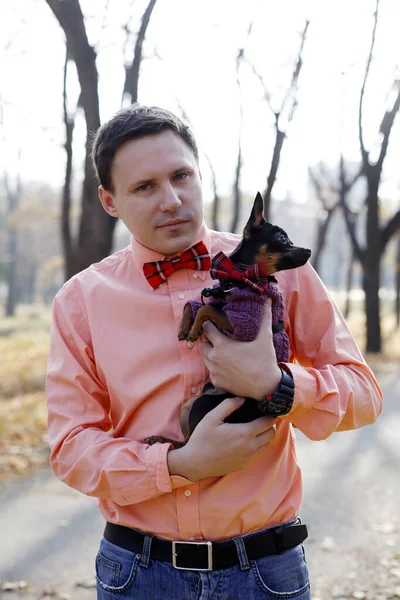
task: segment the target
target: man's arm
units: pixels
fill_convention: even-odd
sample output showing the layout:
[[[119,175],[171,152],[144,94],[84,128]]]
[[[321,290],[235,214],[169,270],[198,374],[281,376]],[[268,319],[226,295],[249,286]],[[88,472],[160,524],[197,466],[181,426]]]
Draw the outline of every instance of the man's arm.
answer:
[[[324,439],[335,431],[357,428],[374,422],[382,410],[382,393],[372,372],[365,362],[344,320],[315,271],[308,265],[282,275],[281,282],[286,311],[285,322],[290,341],[292,354],[291,361],[285,365],[293,375],[295,384],[295,397],[291,411],[281,418],[291,422],[312,440]],[[235,394],[260,399],[275,389],[280,377],[277,368],[272,339],[270,305],[267,304],[259,335],[253,342],[238,342],[223,335],[210,323],[204,323],[204,332],[209,341],[203,344],[202,350],[206,366],[209,370],[212,383]]]
[[[239,407],[241,400],[229,398],[207,417],[183,449],[173,450],[170,443],[152,445],[113,435],[110,415],[111,408],[108,392],[97,371],[85,306],[77,282],[70,282],[54,300],[50,347],[46,385],[48,410],[48,430],[51,449],[50,462],[55,475],[63,482],[86,495],[111,500],[122,506],[146,501],[203,478],[219,476],[241,469],[256,454],[264,449],[275,436],[274,419],[265,417],[255,424],[225,424],[222,419]]]
[[[151,446],[141,442],[114,436],[110,416],[110,404],[108,391],[98,375],[85,306],[78,284],[72,280],[54,300],[46,389],[48,412],[48,432],[51,449],[50,462],[55,475],[66,484],[89,496],[109,499],[121,505],[135,504],[161,495],[188,483],[183,477],[171,477],[168,470],[167,455],[171,444],[158,444]]]

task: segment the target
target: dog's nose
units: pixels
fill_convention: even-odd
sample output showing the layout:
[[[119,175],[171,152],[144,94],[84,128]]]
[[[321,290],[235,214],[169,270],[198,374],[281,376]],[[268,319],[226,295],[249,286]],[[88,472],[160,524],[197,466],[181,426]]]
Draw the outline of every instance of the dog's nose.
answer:
[[[305,251],[308,255],[309,256],[311,256],[311,249],[306,248],[304,249]]]

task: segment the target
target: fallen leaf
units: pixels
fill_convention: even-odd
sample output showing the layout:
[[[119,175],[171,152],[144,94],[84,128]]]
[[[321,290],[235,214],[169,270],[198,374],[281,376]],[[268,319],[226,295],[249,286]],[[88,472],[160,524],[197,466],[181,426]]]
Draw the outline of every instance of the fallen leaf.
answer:
[[[94,579],[90,579],[79,582],[76,582],[75,585],[77,587],[89,588],[93,588],[97,586],[95,577]]]
[[[325,537],[321,544],[321,549],[325,551],[333,551],[336,547],[335,541],[330,537]]]
[[[24,581],[13,582],[7,581],[0,581],[0,590],[5,591],[11,591],[11,592],[25,589],[29,587],[28,583]]]

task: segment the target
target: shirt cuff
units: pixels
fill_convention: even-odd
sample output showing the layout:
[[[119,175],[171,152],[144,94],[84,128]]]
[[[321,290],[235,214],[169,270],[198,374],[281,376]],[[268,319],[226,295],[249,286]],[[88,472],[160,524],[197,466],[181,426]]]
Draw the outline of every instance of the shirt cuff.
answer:
[[[169,450],[173,448],[172,444],[168,443],[157,443],[147,449],[146,454],[146,465],[150,472],[153,472],[154,479],[156,488],[162,492],[167,493],[177,488],[188,485],[193,483],[193,482],[181,476],[175,475],[171,476],[169,472],[167,456]]]
[[[291,409],[287,415],[283,415],[281,418],[286,418],[291,421],[303,415],[313,408],[317,394],[317,382],[315,377],[302,366],[296,363],[279,363],[279,366],[288,371],[293,377],[295,387],[293,404]]]

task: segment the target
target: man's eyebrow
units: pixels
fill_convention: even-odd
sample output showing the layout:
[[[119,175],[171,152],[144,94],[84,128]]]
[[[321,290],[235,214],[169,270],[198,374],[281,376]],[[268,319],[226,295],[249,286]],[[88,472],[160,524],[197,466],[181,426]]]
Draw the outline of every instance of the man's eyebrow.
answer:
[[[135,181],[130,184],[129,183],[128,189],[133,189],[140,186],[149,184],[153,182],[155,180],[150,178],[148,179],[146,179]]]
[[[156,178],[147,178],[149,179],[144,179],[132,182],[128,187],[128,189],[134,189],[143,185],[147,185],[153,183]],[[173,170],[171,174],[173,176],[185,171],[193,171],[193,167],[191,165],[187,164]]]

